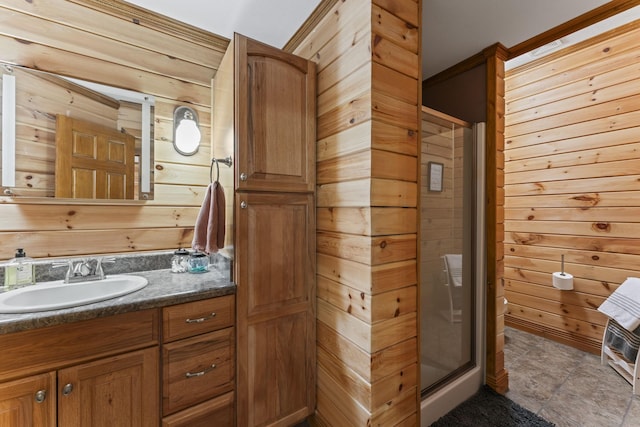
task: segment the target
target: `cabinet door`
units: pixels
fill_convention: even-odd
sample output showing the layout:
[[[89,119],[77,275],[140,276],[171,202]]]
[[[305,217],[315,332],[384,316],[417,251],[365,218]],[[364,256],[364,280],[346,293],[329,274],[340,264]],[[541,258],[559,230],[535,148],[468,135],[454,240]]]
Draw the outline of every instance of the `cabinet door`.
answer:
[[[25,427],[56,427],[56,412],[55,373],[52,372],[0,384],[0,426]]]
[[[117,426],[124,427],[159,426],[158,348],[149,348],[64,369],[58,372],[58,413],[60,426],[105,427]]]
[[[236,193],[237,250],[235,263],[237,283],[237,418],[239,426],[290,426],[300,421],[313,412],[315,405],[315,223],[313,195],[303,194]]]
[[[237,167],[236,188],[240,190],[256,190],[298,192],[313,192],[315,185],[315,82],[315,63],[242,36],[235,35],[235,77],[236,139]]]

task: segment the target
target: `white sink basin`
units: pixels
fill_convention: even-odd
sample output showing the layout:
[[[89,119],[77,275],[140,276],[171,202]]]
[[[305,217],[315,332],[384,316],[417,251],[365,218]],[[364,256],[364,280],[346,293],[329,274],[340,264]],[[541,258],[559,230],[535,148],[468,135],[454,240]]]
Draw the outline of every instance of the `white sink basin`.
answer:
[[[0,293],[0,313],[22,313],[35,312],[67,308],[114,298],[143,289],[148,283],[147,279],[139,276],[125,275],[113,275],[101,280],[64,284],[62,280],[42,283]]]

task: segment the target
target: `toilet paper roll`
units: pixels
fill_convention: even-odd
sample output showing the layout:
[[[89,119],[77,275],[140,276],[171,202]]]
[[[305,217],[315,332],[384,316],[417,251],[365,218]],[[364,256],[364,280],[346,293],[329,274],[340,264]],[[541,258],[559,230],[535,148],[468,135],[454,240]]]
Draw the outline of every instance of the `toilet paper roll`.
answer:
[[[565,290],[569,290],[573,289],[573,276],[568,273],[557,272],[553,272],[553,286],[558,289]]]

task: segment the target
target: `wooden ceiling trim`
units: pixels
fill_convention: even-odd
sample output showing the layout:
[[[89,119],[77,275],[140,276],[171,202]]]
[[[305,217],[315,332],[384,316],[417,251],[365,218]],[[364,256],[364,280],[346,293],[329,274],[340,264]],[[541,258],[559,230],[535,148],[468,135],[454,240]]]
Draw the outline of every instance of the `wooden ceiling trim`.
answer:
[[[68,0],[70,1],[93,9],[134,23],[138,25],[176,37],[206,46],[220,51],[225,52],[229,43],[229,39],[187,24],[183,22],[119,0]]]
[[[593,46],[606,40],[610,42],[615,38],[619,36],[622,36],[633,31],[637,31],[640,27],[640,20],[636,20],[593,37],[589,39],[557,51],[532,61],[511,69],[506,73],[507,77],[533,69],[572,54],[583,50],[588,47]]]
[[[506,59],[511,59],[533,50],[582,29],[634,7],[640,5],[640,0],[618,0],[609,2],[560,25],[509,48],[509,57]]]
[[[480,52],[444,70],[424,80],[422,86],[423,90],[429,87],[443,82],[483,64],[487,61],[483,52]]]
[[[318,24],[334,6],[339,0],[321,0],[320,2],[309,17],[285,45],[283,48],[284,51],[292,53],[307,37],[317,26]]]

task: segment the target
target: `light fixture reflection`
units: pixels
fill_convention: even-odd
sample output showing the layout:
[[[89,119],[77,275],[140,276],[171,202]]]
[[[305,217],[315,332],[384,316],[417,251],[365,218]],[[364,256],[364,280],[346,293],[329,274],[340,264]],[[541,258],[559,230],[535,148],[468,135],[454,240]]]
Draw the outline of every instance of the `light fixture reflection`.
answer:
[[[1,183],[5,190],[5,195],[10,195],[11,191],[10,187],[15,187],[15,165],[16,143],[16,127],[15,123],[16,113],[16,87],[15,76],[6,74],[2,75],[2,108],[1,112],[2,118],[2,179]]]
[[[191,107],[181,106],[175,109],[174,114],[174,136],[173,141],[174,147],[178,153],[187,156],[195,154],[199,148],[201,137],[201,133],[198,127],[198,118],[196,112]]]

